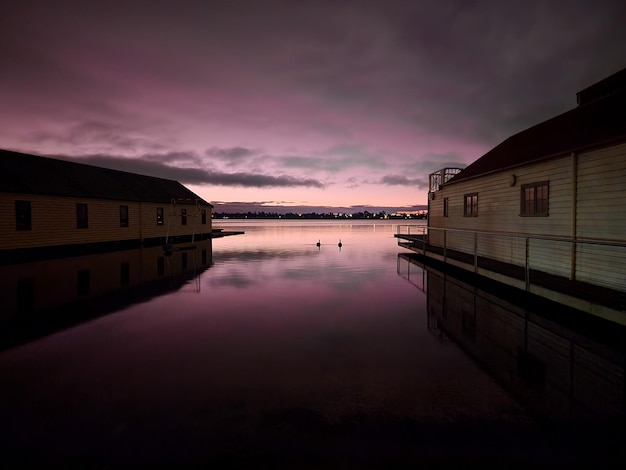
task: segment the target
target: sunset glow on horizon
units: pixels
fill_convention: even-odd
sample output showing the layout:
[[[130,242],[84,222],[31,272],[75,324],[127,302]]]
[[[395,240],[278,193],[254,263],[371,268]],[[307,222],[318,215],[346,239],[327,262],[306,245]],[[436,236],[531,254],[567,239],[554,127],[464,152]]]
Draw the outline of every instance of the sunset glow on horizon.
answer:
[[[0,6],[0,148],[79,161],[95,165],[178,180],[205,199],[227,208],[231,202],[255,210],[264,207],[380,207],[390,210],[412,210],[427,203],[428,174],[445,166],[464,167],[512,134],[576,106],[575,92],[624,67],[626,5],[622,1],[549,3],[540,2],[330,1],[137,2],[9,1]]]

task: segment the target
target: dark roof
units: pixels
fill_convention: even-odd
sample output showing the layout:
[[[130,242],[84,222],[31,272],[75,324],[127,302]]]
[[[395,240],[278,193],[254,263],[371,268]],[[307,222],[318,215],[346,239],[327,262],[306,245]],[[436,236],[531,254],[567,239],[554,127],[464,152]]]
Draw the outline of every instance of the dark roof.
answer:
[[[513,168],[529,163],[612,144],[626,141],[626,73],[622,71],[578,93],[578,99],[583,96],[581,103],[578,107],[543,122],[510,137],[467,167],[447,183],[449,184],[490,173]]]
[[[177,181],[98,167],[74,162],[26,154],[0,149],[0,191],[18,193],[131,201],[153,202],[168,204],[175,198],[178,204],[195,204],[196,200],[205,205],[211,205]]]
[[[611,94],[626,88],[626,68],[600,81],[593,84],[577,93],[576,98],[579,105],[587,104],[595,100],[606,97]]]

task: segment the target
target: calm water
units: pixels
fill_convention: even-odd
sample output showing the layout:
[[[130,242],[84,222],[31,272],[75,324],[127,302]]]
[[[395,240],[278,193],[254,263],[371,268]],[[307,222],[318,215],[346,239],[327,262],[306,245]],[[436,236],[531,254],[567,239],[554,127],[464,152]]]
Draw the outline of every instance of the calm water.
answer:
[[[611,452],[624,415],[623,349],[540,320],[530,324],[526,314],[488,296],[437,272],[426,271],[405,259],[393,236],[397,226],[389,222],[215,221],[215,227],[247,233],[200,243],[198,249],[162,258],[161,248],[2,267],[4,315],[11,326],[24,315],[40,326],[30,342],[23,339],[0,351],[2,459],[53,463],[57,460],[102,465],[141,461],[153,463],[219,461],[223,463],[273,466],[309,463],[322,467],[352,463],[364,466],[395,462],[498,462],[573,463],[589,445],[588,435],[570,432],[560,426],[576,417],[601,428],[603,439],[581,455],[596,460],[598,446]],[[588,361],[581,366],[569,352],[577,347]],[[50,316],[67,317],[61,328],[50,321]]]

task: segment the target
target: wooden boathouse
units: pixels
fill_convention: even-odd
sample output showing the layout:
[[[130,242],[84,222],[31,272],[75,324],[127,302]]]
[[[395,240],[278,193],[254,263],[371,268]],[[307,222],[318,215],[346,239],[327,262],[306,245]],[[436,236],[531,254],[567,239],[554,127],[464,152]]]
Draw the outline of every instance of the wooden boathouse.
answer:
[[[0,265],[37,259],[55,258],[97,252],[192,241],[210,238],[212,234],[212,214],[213,206],[177,181],[103,168],[79,163],[4,150],[0,151]]]
[[[506,283],[568,305],[626,324],[626,151],[626,68],[609,77],[577,93],[577,107],[513,135],[464,169],[446,168],[430,174],[428,224],[423,233],[410,233],[407,227],[396,234],[400,245],[428,258]]]

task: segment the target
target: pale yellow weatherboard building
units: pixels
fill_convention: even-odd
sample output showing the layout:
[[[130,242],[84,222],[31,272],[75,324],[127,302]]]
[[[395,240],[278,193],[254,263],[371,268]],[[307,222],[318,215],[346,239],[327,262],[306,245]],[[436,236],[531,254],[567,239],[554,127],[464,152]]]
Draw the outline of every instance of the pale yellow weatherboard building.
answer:
[[[212,205],[176,181],[103,168],[62,160],[0,150],[0,254],[3,264],[20,261],[19,257],[28,253],[30,258],[58,257],[98,250],[106,251],[169,243],[185,242],[210,238],[212,231]],[[35,252],[42,256],[31,256]]]

